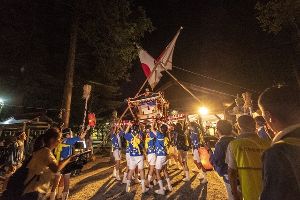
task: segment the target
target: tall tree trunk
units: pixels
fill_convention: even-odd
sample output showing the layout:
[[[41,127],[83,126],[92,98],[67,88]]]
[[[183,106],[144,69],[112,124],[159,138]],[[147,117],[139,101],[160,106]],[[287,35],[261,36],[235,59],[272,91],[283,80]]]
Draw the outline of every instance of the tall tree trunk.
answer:
[[[68,59],[66,69],[66,75],[65,80],[64,93],[62,107],[63,108],[62,117],[64,124],[65,128],[69,127],[69,123],[71,107],[72,92],[73,86],[74,71],[75,65],[75,59],[77,42],[78,26],[78,19],[76,9],[76,4],[74,7],[74,11],[72,23],[70,33],[70,44],[69,48]]]

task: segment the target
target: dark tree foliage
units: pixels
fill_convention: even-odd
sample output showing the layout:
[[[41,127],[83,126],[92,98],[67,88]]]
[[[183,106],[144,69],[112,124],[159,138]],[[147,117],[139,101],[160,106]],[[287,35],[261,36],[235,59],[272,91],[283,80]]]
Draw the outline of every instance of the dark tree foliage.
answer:
[[[71,20],[74,14],[74,0],[38,0],[34,1],[24,0],[3,0],[0,9],[0,23],[1,27],[0,40],[0,96],[7,98],[7,104],[20,105],[27,107],[41,107],[46,109],[51,108],[59,109],[61,105],[63,88],[69,43],[70,28]],[[80,118],[83,105],[81,98],[83,85],[91,81],[100,83],[96,85],[92,83],[93,89],[92,110],[97,113],[104,112],[115,107],[120,104],[118,100],[118,82],[128,80],[128,71],[136,57],[135,43],[139,43],[145,32],[153,30],[151,22],[146,16],[144,10],[128,0],[119,0],[115,1],[105,0],[78,0],[78,20],[79,24],[75,69],[72,109],[73,122]],[[20,112],[37,111],[33,109],[20,108],[9,110],[13,112]]]
[[[296,0],[272,0],[268,1],[261,1],[263,2],[258,1],[255,7],[256,11],[257,9],[258,14],[257,18],[263,30],[267,32],[277,34],[285,27],[291,25],[293,26],[294,23],[296,23]]]
[[[260,25],[263,30],[269,33],[278,34],[284,30],[288,31],[291,37],[293,43],[295,55],[293,59],[294,61],[293,66],[292,64],[293,69],[293,73],[298,83],[299,88],[300,86],[300,31],[299,27],[300,23],[300,0],[265,0],[263,1],[257,1],[255,8],[257,12],[257,19]]]

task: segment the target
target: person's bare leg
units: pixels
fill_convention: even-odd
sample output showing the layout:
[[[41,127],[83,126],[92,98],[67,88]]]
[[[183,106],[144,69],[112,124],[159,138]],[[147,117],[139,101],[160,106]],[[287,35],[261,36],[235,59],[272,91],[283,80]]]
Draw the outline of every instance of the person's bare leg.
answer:
[[[207,183],[206,175],[206,171],[201,162],[198,163],[195,159],[194,162],[199,170],[200,170],[200,172],[198,176],[198,178],[202,180],[202,183]]]
[[[176,164],[179,162],[178,157],[178,155],[176,151],[175,154],[174,153],[173,158]]]
[[[174,148],[173,146],[173,152],[172,157],[174,160],[176,165],[177,164],[179,163],[178,156],[178,151],[175,146]]]
[[[116,178],[119,182],[121,180],[120,175],[120,160],[116,160],[116,165],[115,163],[116,171]]]
[[[145,176],[144,169],[139,169],[138,172],[139,170],[141,180],[142,192],[143,193],[147,192],[148,190],[145,185]]]
[[[184,171],[189,171],[188,164],[187,166],[187,162],[186,160],[183,164],[184,168]]]
[[[185,177],[183,180],[183,181],[187,182],[185,181],[190,181],[189,172],[189,170],[187,162],[187,152],[183,151],[180,151],[180,153],[182,160],[183,169]]]
[[[182,170],[183,166],[182,156],[179,150],[178,157],[179,158],[177,158],[179,162],[178,163],[178,169],[181,170]]]
[[[137,167],[136,166],[134,173],[134,179],[135,183],[140,183],[139,176],[139,171]]]
[[[125,183],[123,184],[127,183],[127,178],[129,171],[129,167],[127,166],[125,170],[122,183]]]
[[[134,172],[134,170],[129,170],[127,177],[127,180],[131,180],[133,176]]]
[[[70,178],[71,174],[70,173],[68,174],[63,175],[64,179],[64,189],[62,195],[62,200],[67,200],[69,195],[69,190]]]
[[[162,180],[161,177],[161,173],[160,175],[161,171],[160,169],[156,169],[156,175],[160,190],[159,188],[159,190],[155,190],[155,193],[159,194],[164,195],[165,193]]]
[[[57,198],[61,199],[64,188],[64,177],[62,174],[59,182],[58,191]]]
[[[147,186],[149,187],[150,184],[153,179],[154,171],[155,166],[151,165],[149,165],[148,178]]]
[[[167,168],[166,164],[163,168],[164,175],[166,179],[169,192],[170,191],[174,190],[173,189],[171,185],[171,183],[167,169]]]
[[[169,162],[171,162],[170,166],[174,165],[172,164],[177,164],[178,161],[176,156],[175,153],[175,151],[170,157]]]
[[[203,166],[201,162],[198,163],[195,159],[194,162],[197,167],[200,171],[200,172],[204,172],[205,174],[206,170]]]
[[[59,196],[61,196],[62,189],[61,191],[56,191],[58,190],[57,189],[59,190],[59,186],[58,188],[60,182],[61,176],[61,175],[62,174],[59,173],[55,174],[55,176],[51,190],[50,197],[49,199],[51,200],[55,200],[56,198],[56,194],[59,193],[60,193]]]
[[[157,185],[156,173],[155,172],[155,167],[154,167],[152,179],[154,186]]]
[[[130,185],[132,177],[134,173],[135,169],[131,170],[133,169],[130,169],[128,175],[127,174],[127,179],[126,192],[130,192]]]
[[[146,168],[150,167],[150,164],[149,164],[147,159],[145,159],[144,162]],[[147,156],[144,157],[147,158]]]

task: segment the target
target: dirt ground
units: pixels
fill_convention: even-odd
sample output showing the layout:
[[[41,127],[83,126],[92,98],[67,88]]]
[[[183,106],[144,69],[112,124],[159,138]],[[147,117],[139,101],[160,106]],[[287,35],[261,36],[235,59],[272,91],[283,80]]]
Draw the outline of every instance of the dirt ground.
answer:
[[[125,184],[121,184],[121,183],[112,178],[113,165],[110,161],[110,157],[104,157],[102,158],[97,158],[95,162],[90,163],[86,165],[81,175],[71,178],[70,200],[100,200],[105,199],[109,200],[116,199],[121,200],[138,199],[149,200],[158,199],[156,200],[165,199],[192,200],[196,199],[207,200],[227,200],[226,195],[227,195],[225,187],[221,180],[215,172],[208,172],[208,184],[201,184],[199,180],[196,178],[197,174],[190,171],[191,181],[186,183],[182,181],[183,178],[182,171],[175,169],[175,165],[169,168],[169,173],[171,178],[171,182],[173,187],[173,191],[168,193],[164,197],[153,193],[157,186],[152,189],[146,194],[141,194],[141,188],[140,184],[133,184],[131,188],[132,193],[125,193]],[[189,160],[189,165],[190,169],[194,167],[191,158]],[[124,167],[125,163],[123,162],[122,166]],[[163,185],[167,185],[165,181]]]

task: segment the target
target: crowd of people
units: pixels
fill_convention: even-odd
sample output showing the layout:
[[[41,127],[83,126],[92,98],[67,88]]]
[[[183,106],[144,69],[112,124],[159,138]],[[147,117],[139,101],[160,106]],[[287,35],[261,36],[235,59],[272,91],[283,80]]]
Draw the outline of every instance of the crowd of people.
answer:
[[[220,138],[218,142],[215,146],[215,150],[211,155],[211,160],[217,173],[223,178],[228,194],[228,199],[238,200],[242,199],[249,200],[261,199],[262,200],[295,200],[300,198],[300,116],[300,94],[298,89],[294,89],[286,86],[268,88],[260,96],[258,103],[263,117],[259,116],[254,118],[248,115],[240,116],[237,120],[238,136],[232,134],[232,127],[231,123],[225,120],[220,120],[217,124],[217,132]]]
[[[144,123],[139,122],[129,123],[125,126],[117,124],[113,127],[111,132],[112,150],[115,161],[113,176],[116,180],[126,184],[126,192],[131,192],[132,180],[140,184],[143,194],[156,186],[158,189],[154,191],[159,195],[165,195],[167,191],[173,191],[172,182],[168,172],[168,167],[173,164],[182,170],[184,177],[181,181],[190,182],[190,171],[188,163],[188,154],[191,153],[201,184],[207,184],[206,170],[201,161],[201,154],[199,149],[205,147],[210,156],[210,161],[214,169],[223,179],[227,192],[229,200],[295,200],[300,198],[300,95],[299,90],[284,86],[268,88],[260,96],[258,102],[262,115],[254,118],[250,115],[242,115],[238,117],[235,123],[225,120],[219,120],[216,125],[216,130],[219,140],[213,147],[205,143],[202,137],[203,129],[200,122],[166,123],[158,120]],[[27,136],[22,132],[18,133],[16,145],[19,150],[17,171],[10,177],[7,183],[7,188],[2,198],[12,200],[44,200],[46,195],[50,190],[50,200],[60,199],[64,200],[68,199],[70,174],[73,169],[70,163],[78,158],[74,152],[74,145],[83,141],[86,132],[81,132],[76,138],[70,129],[61,130],[57,128],[50,128],[46,132],[36,139],[32,155],[29,159],[24,160],[24,142]],[[125,152],[127,165],[122,178],[122,169],[121,161],[123,148]],[[163,178],[168,185],[164,186]],[[149,167],[147,172],[145,166]]]
[[[25,159],[24,147],[24,143],[26,139],[26,135],[25,132],[18,133],[17,147],[16,149],[20,158],[17,165],[11,165],[15,167],[14,172],[9,178],[5,180],[4,188],[5,190],[1,199],[8,200],[41,200],[46,199],[46,195],[50,193],[49,199],[52,200],[58,199],[67,200],[69,195],[69,186],[71,173],[80,171],[85,163],[78,161],[81,154],[77,154],[76,152],[81,153],[86,150],[85,140],[84,139],[88,130],[79,132],[78,136],[74,136],[70,128],[63,129],[59,127],[57,128],[51,128],[47,130],[41,135],[35,139],[32,152],[29,158]]]
[[[159,189],[154,192],[163,196],[166,190],[172,191],[172,186],[168,172],[168,163],[174,160],[184,173],[185,177],[182,181],[189,181],[189,169],[187,163],[188,153],[191,149],[194,162],[200,172],[199,177],[202,183],[207,183],[206,171],[201,162],[199,152],[200,146],[205,146],[210,153],[210,160],[216,172],[223,178],[229,200],[243,200],[300,199],[300,163],[299,159],[300,151],[300,95],[299,90],[284,86],[269,88],[261,94],[258,102],[262,115],[254,118],[250,115],[240,115],[235,123],[225,120],[218,120],[216,128],[219,139],[213,149],[201,141],[201,125],[194,122],[185,123],[186,129],[183,128],[184,124],[167,124],[161,122],[144,124],[131,124],[124,130],[120,127],[115,127],[112,136],[112,142],[113,154],[116,161],[114,177],[120,181],[120,166],[122,143],[122,138],[126,139],[126,158],[127,166],[123,178],[123,183],[126,183],[126,191],[130,192],[130,184],[135,174],[136,180],[140,174],[142,192],[146,192],[158,182]],[[145,177],[144,162],[149,166],[148,175]],[[167,186],[163,187],[162,177],[166,178]]]
[[[157,184],[159,185],[159,189],[154,192],[163,196],[166,190],[172,191],[171,181],[168,172],[168,161],[174,160],[174,162],[184,170],[185,176],[184,181],[189,181],[189,171],[187,163],[187,154],[190,144],[193,151],[193,157],[195,165],[199,171],[199,179],[201,179],[203,184],[207,182],[206,177],[205,170],[202,166],[198,150],[200,146],[200,125],[194,122],[189,123],[187,130],[185,132],[180,123],[174,124],[171,126],[161,122],[155,122],[157,123],[139,124],[137,123],[133,124],[129,123],[127,127],[123,131],[122,127],[115,127],[111,135],[112,143],[113,155],[116,162],[114,174],[117,180],[121,181],[120,174],[120,166],[122,143],[122,137],[126,142],[126,158],[127,166],[123,178],[123,183],[126,184],[126,192],[130,192],[130,184],[133,179],[138,180],[138,173],[140,176],[140,181],[143,193],[147,192],[152,187]],[[144,165],[144,159],[149,169],[147,176],[145,176]],[[164,177],[167,183],[167,187],[163,186],[162,176]]]
[[[4,181],[4,188],[6,184],[6,180],[10,175],[14,173],[16,169],[22,165],[22,163],[25,159],[25,143],[27,139],[27,134],[23,131],[19,131],[13,136],[8,137],[5,139],[0,140],[0,178],[5,180]]]

